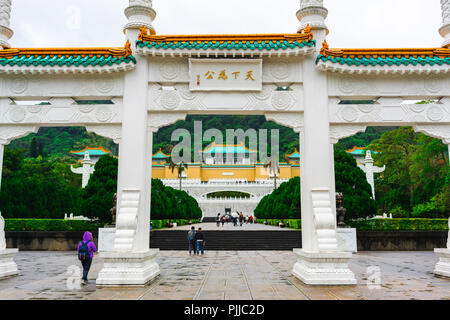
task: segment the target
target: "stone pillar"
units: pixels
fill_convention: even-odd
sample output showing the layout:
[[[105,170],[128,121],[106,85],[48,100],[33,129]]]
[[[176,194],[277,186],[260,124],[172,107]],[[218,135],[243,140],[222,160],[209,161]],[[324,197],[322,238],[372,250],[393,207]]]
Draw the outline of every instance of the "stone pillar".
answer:
[[[3,49],[7,49],[11,47],[9,43],[8,44],[9,39],[13,36],[13,32],[14,31],[9,28],[10,24],[11,4],[11,0],[0,0],[0,45]]]
[[[4,229],[5,225],[4,219],[0,213],[0,279],[1,279],[16,275],[18,274],[18,268],[16,264],[13,259],[17,253],[19,249],[6,249],[6,241]],[[0,191],[1,189],[1,184],[2,172],[4,149],[4,145],[7,143],[1,143],[4,141],[0,141]]]
[[[375,194],[374,177],[374,173],[379,173],[384,172],[386,167],[385,166],[381,167],[378,167],[373,165],[374,161],[372,157],[370,149],[366,151],[366,156],[364,161],[364,165],[358,165],[358,167],[362,169],[365,172],[367,181],[371,187],[373,198],[374,200],[375,198]]]
[[[71,171],[76,174],[82,174],[82,188],[86,187],[89,181],[90,177],[90,175],[94,173],[95,169],[94,169],[92,160],[90,158],[88,150],[87,152],[86,150],[82,164],[83,162],[83,167],[79,168],[73,168],[72,164],[71,166]]]
[[[1,189],[2,173],[3,162],[4,150],[4,144],[1,143],[1,140],[0,143],[0,191]]]
[[[434,274],[439,276],[448,277],[450,278],[450,230],[449,232],[447,242],[447,248],[435,248],[434,251],[438,256],[439,260],[435,267]],[[449,230],[450,228],[450,218],[449,220]]]
[[[450,47],[450,0],[441,0],[442,16],[443,24],[441,28],[440,27],[439,32],[444,39],[445,39],[443,45],[442,43],[442,47]]]
[[[147,96],[148,84],[148,58],[135,55],[137,62],[135,69],[127,72],[125,76],[123,104],[126,111],[123,115],[122,126],[122,137],[119,150],[118,193],[116,229],[114,252],[103,252],[99,254],[104,259],[104,268],[100,271],[97,281],[97,285],[144,285],[160,274],[159,266],[155,261],[158,249],[149,249],[151,173],[152,138],[148,128]],[[149,28],[156,14],[152,8],[150,0],[130,0],[130,6],[124,10],[129,22],[125,27],[127,39],[134,49],[140,30],[143,26]]]
[[[303,83],[305,108],[304,115],[304,132],[301,136],[302,218],[302,249],[293,249],[297,257],[297,262],[293,268],[293,274],[306,284],[317,285],[337,285],[356,284],[356,279],[348,267],[348,262],[351,258],[352,254],[348,252],[339,252],[337,243],[335,194],[333,164],[333,153],[330,144],[330,129],[328,105],[327,75],[315,68],[315,59],[321,47],[317,47],[316,53],[305,57],[303,65],[303,78],[309,80]],[[301,0],[301,9],[296,13],[301,23],[300,29],[308,25],[312,28],[316,43],[320,44],[324,41],[328,31],[324,21],[328,12],[323,6],[323,0]]]

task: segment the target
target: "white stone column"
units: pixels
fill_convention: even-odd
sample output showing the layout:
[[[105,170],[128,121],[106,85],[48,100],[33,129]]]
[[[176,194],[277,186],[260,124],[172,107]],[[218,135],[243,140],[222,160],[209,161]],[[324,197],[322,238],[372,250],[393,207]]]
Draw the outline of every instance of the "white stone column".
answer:
[[[104,252],[100,254],[104,261],[104,268],[100,271],[97,281],[97,285],[144,285],[160,274],[159,267],[155,260],[158,250],[149,248],[150,203],[151,181],[151,152],[152,140],[148,128],[147,96],[148,84],[148,58],[134,54],[137,62],[135,69],[126,73],[124,84],[124,95],[123,99],[124,109],[122,124],[122,136],[119,149],[118,191],[116,229],[114,252]],[[125,11],[129,22],[125,27],[127,39],[134,49],[141,26],[149,27],[155,15],[150,0],[130,0],[130,5]]]
[[[445,39],[443,44],[441,45],[444,47],[450,47],[450,0],[441,0],[442,16],[443,24],[441,28],[440,27],[439,32],[444,39]]]
[[[17,265],[14,261],[14,257],[17,253],[19,249],[6,249],[6,241],[4,228],[5,226],[4,218],[2,216],[0,211],[0,279],[1,279],[16,275],[18,274],[18,269]],[[0,140],[0,191],[1,189],[2,171],[4,150],[4,146],[7,142]]]
[[[80,168],[74,168],[71,164],[71,171],[76,174],[81,174],[82,176],[82,188],[84,189],[87,185],[90,179],[91,174],[93,174],[95,170],[93,164],[92,160],[90,158],[89,153],[90,152],[86,151],[84,157],[83,162],[82,160],[83,166]]]
[[[2,174],[3,161],[4,151],[4,144],[1,143],[1,140],[0,143],[0,190],[1,190]]]
[[[297,257],[297,262],[293,268],[293,274],[306,284],[317,285],[337,285],[356,284],[356,279],[348,267],[348,262],[353,254],[346,252],[339,252],[337,243],[336,224],[335,194],[333,164],[333,154],[330,144],[330,129],[328,105],[327,74],[317,70],[315,60],[321,45],[317,45],[316,53],[305,57],[303,64],[303,78],[309,80],[303,83],[304,89],[304,134],[301,140],[302,150],[301,155],[302,163],[301,167],[302,187],[302,233],[306,233],[302,237],[302,249],[293,249]],[[324,22],[328,12],[323,6],[323,0],[301,0],[301,8],[297,13],[302,28],[308,25],[312,28],[316,43],[322,44],[328,31]]]
[[[11,3],[11,0],[0,0],[0,46],[4,48],[2,49],[7,49],[11,47],[9,43],[8,44],[9,39],[14,35],[13,30],[9,29],[10,25]]]
[[[364,161],[364,165],[358,165],[359,168],[365,172],[367,181],[371,187],[373,198],[374,200],[375,198],[375,192],[374,177],[374,173],[380,173],[384,172],[386,167],[385,166],[381,167],[378,167],[373,165],[374,161],[372,157],[370,149],[366,151],[366,156]]]

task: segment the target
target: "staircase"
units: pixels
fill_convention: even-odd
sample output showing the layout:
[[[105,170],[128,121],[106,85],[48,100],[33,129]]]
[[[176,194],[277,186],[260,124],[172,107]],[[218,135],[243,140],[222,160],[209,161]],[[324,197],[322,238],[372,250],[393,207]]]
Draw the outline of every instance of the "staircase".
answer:
[[[203,231],[205,238],[207,250],[224,250],[228,251],[241,250],[291,250],[294,248],[301,248],[301,231],[251,231]],[[155,230],[151,232],[150,247],[162,250],[188,250],[187,231],[171,230]]]

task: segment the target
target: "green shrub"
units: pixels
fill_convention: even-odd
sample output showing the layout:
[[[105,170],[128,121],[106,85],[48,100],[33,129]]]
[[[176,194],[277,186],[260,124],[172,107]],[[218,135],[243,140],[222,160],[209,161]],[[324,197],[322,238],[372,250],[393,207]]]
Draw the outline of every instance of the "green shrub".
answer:
[[[97,231],[102,225],[96,222],[79,220],[50,219],[5,219],[5,230],[8,231]]]
[[[415,218],[406,219],[404,218],[394,218],[392,219],[380,219],[358,220],[360,221],[353,220],[347,221],[347,224],[352,227],[362,231],[440,231],[444,231],[448,230],[448,219],[437,219]]]
[[[153,230],[167,228],[168,222],[169,224],[169,219],[163,219],[161,220],[151,220]],[[172,223],[177,223],[177,226],[182,226],[188,224],[189,220],[183,219],[171,219]],[[201,221],[197,219],[193,219],[191,220],[192,224],[195,224],[200,222]]]

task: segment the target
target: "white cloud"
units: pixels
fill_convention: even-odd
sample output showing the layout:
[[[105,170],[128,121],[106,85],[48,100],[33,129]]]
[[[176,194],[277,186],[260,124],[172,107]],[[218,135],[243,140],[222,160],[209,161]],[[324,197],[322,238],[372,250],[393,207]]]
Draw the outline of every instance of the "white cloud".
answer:
[[[331,47],[427,47],[440,46],[443,41],[437,30],[442,25],[439,0],[325,0],[325,5],[330,12],[326,22],[330,30],[328,41]],[[11,26],[16,33],[10,43],[16,47],[79,46],[122,46],[124,41],[122,29],[126,21],[123,11],[129,0],[13,0],[13,6]],[[154,8],[158,13],[154,25],[158,34],[253,33],[295,33],[299,24],[295,14],[299,7],[298,0],[174,0],[153,0]],[[72,18],[68,10],[71,6],[80,7],[80,30],[72,30],[68,21]]]

